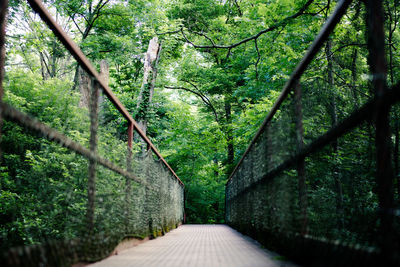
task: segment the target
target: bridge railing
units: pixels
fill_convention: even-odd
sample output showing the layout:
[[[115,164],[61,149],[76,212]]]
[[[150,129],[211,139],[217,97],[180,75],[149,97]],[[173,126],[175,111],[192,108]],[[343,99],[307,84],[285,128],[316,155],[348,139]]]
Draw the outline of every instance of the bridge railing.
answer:
[[[358,51],[345,49],[353,46],[346,43],[340,48],[347,58],[341,57],[331,50],[335,26],[342,33],[351,30],[351,17],[344,18],[349,7],[357,7],[352,1],[345,0],[339,2],[310,47],[286,83],[281,93],[231,175],[226,185],[226,220],[228,224],[260,241],[267,246],[303,263],[310,264],[331,265],[352,264],[368,266],[384,262],[388,264],[399,263],[399,250],[400,231],[399,222],[399,195],[394,196],[395,186],[400,184],[398,178],[398,140],[398,103],[400,99],[400,88],[393,76],[389,87],[386,80],[386,67],[383,63],[386,56],[382,6],[376,1],[368,1],[365,9],[368,40],[368,45],[355,45]],[[348,73],[335,73],[337,69],[343,68],[340,64],[349,58],[355,59]],[[352,79],[352,75],[357,76],[352,85],[345,81]],[[393,134],[389,132],[390,126],[394,129]]]
[[[79,96],[76,92],[66,91],[49,92],[49,98],[44,100],[30,94],[36,90],[46,90],[47,83],[23,85],[24,80],[20,80],[22,70],[16,74],[5,72],[5,37],[7,1],[1,1],[1,24],[0,43],[2,50],[0,63],[1,77],[0,119],[3,123],[1,128],[2,176],[2,206],[12,203],[16,206],[2,210],[7,219],[1,226],[1,262],[11,266],[24,265],[66,265],[81,261],[94,261],[109,255],[122,239],[156,237],[174,228],[183,221],[183,183],[143,132],[129,113],[127,109],[113,93],[107,83],[85,56],[80,49],[56,22],[39,0],[29,0],[28,3],[47,25],[66,50],[70,53],[84,71],[88,86],[87,109],[78,107]],[[33,118],[38,113],[29,109],[37,103],[20,104],[13,100],[14,95],[18,100],[24,98],[33,101],[46,102],[40,108],[52,113],[51,101],[65,101],[66,115],[62,120],[55,115],[47,117]],[[110,110],[112,106],[118,111],[114,116],[120,117],[120,124],[114,126],[127,128],[127,136],[118,136],[117,131],[105,122],[105,110]],[[79,109],[80,118],[68,118],[68,110]],[[140,138],[139,144],[135,144],[133,137],[135,131]],[[79,129],[68,129],[71,125],[79,125]],[[4,91],[4,84],[7,89],[14,88],[12,92]],[[11,179],[12,186],[6,185],[7,179]],[[147,148],[143,149],[143,142]]]

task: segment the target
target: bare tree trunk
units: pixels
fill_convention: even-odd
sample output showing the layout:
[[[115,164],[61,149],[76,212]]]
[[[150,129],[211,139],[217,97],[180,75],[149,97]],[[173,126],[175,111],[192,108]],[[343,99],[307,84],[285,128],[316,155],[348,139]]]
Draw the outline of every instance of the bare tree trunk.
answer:
[[[100,63],[100,76],[107,85],[109,84],[109,65],[107,61],[107,60],[101,60]]]
[[[109,85],[109,65],[107,61],[107,60],[104,59],[100,61],[100,74],[101,80],[102,78],[106,85]],[[100,108],[104,100],[104,94],[100,94],[99,100],[100,106]]]
[[[143,81],[140,92],[138,97],[137,106],[137,112],[135,118],[141,130],[146,134],[147,128],[147,115],[149,107],[151,103],[154,92],[154,88],[157,74],[157,66],[161,50],[161,46],[158,41],[158,37],[154,37],[154,38],[150,40],[147,52],[145,57],[144,68]]]
[[[79,87],[81,94],[79,105],[79,107],[84,108],[84,107],[88,108],[89,107],[90,99],[90,90],[91,79],[87,73],[81,68],[79,68]],[[101,60],[100,65],[100,77],[104,80],[107,85],[109,81],[109,66],[106,60]],[[103,100],[102,93],[99,100],[99,103],[102,103]]]
[[[84,108],[89,108],[90,98],[90,94],[91,86],[90,88],[91,82],[91,80],[88,74],[81,68],[79,68],[79,84],[80,96],[79,107]]]

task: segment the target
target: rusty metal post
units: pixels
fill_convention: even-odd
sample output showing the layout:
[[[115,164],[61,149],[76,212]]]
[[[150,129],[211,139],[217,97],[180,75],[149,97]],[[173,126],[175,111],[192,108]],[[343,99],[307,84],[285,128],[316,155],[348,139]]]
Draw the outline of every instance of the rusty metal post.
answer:
[[[376,176],[378,191],[380,227],[380,238],[379,242],[381,247],[383,259],[388,260],[399,251],[398,241],[396,239],[393,222],[394,218],[394,209],[393,182],[394,178],[391,155],[391,139],[389,115],[390,109],[390,105],[383,103],[383,95],[388,92],[386,81],[387,75],[387,68],[385,50],[384,15],[382,1],[366,0],[367,14],[367,31],[369,55],[368,60],[370,71],[372,75],[372,83],[377,101],[374,112],[374,120],[376,128],[375,144],[376,148]]]
[[[131,149],[132,149],[133,138],[134,126],[132,122],[130,121],[128,121],[128,148]]]
[[[91,80],[91,84],[90,107],[90,150],[91,154],[95,156],[97,153],[97,141],[98,119],[98,111],[99,87],[98,81],[92,77]],[[95,196],[96,174],[96,167],[97,163],[94,159],[89,159],[88,184],[88,202],[87,213],[88,233],[92,234],[94,230],[94,222],[95,200]]]
[[[126,212],[125,210],[126,217],[126,221],[125,225],[126,233],[128,234],[130,230],[130,218],[131,214],[130,210],[131,206],[131,181],[132,180],[127,177],[126,178],[126,185],[125,192],[126,208],[125,206]],[[129,123],[128,128],[128,137],[127,158],[127,170],[130,174],[132,171],[132,150],[133,136],[134,126],[132,122],[127,122]]]
[[[5,46],[6,32],[5,32],[7,21],[8,0],[3,0],[1,1],[0,2],[0,101],[2,101],[2,98],[4,93],[3,82],[5,71],[4,67],[5,65]],[[0,132],[0,138],[1,136],[1,130]]]
[[[298,188],[299,192],[299,196],[301,228],[301,234],[306,235],[308,226],[307,205],[307,193],[306,180],[305,159],[304,157],[300,157],[297,162]],[[302,102],[302,89],[299,81],[297,81],[294,90],[294,99],[296,135],[297,152],[304,150],[304,132],[303,125]]]
[[[2,102],[4,93],[3,82],[5,71],[5,42],[6,34],[5,32],[7,21],[8,0],[2,0],[4,1],[0,1],[0,103]],[[3,119],[2,111],[0,108],[0,143],[1,145]],[[0,147],[0,162],[2,158],[2,153],[1,146]]]

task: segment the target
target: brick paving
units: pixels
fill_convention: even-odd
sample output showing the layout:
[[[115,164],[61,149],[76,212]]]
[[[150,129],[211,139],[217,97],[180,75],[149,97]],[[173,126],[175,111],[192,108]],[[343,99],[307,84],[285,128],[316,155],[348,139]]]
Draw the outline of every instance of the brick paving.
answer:
[[[207,267],[216,266],[220,267],[227,266],[231,267],[242,266],[256,267],[259,266],[294,266],[288,263],[277,260],[277,255],[264,249],[256,242],[250,238],[243,235],[226,225],[183,225],[161,237],[151,240],[129,249],[124,250],[117,255],[112,256],[89,266],[95,267],[150,266],[159,266],[163,267],[174,266]]]

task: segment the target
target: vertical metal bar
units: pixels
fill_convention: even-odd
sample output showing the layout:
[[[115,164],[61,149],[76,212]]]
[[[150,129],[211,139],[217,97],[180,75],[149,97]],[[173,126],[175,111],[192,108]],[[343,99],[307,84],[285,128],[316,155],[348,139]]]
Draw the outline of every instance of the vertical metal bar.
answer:
[[[5,63],[5,32],[7,21],[8,0],[3,0],[1,1],[0,2],[0,103],[2,102],[4,93],[3,82],[5,71],[5,67],[4,69]],[[2,134],[2,130],[3,120],[2,111],[0,108],[0,144],[1,144]],[[2,158],[2,154],[1,145],[0,147],[0,159]]]
[[[125,225],[126,233],[128,234],[130,230],[130,219],[131,211],[130,213],[131,203],[131,180],[128,178],[126,178],[125,199],[126,203],[125,212],[126,216],[126,220]],[[133,123],[129,122],[128,129],[128,138],[127,159],[127,171],[131,173],[132,171],[132,151],[133,133],[134,127]]]
[[[5,59],[5,46],[6,32],[5,32],[7,21],[8,0],[4,0],[0,1],[0,101],[2,101],[3,93],[4,95],[3,82],[4,77],[5,69],[4,71]]]
[[[380,243],[383,259],[387,260],[397,252],[399,251],[398,243],[394,234],[393,215],[394,206],[393,185],[394,179],[391,156],[391,139],[389,115],[390,110],[390,106],[384,104],[382,97],[388,90],[386,82],[387,70],[385,50],[384,15],[382,1],[366,0],[367,10],[367,29],[369,56],[368,59],[369,66],[372,76],[372,82],[377,103],[375,107],[374,118],[376,129],[375,143],[376,149],[376,177],[377,181],[380,218]]]
[[[297,162],[298,185],[299,195],[300,212],[301,220],[301,234],[306,235],[307,233],[308,222],[307,209],[307,192],[306,183],[305,158],[301,157]],[[304,137],[303,139],[304,132],[303,125],[302,102],[302,91],[301,86],[298,80],[294,89],[294,101],[295,113],[296,135],[296,142],[298,151],[302,151],[304,148]]]
[[[132,122],[130,121],[128,121],[128,146],[131,150],[132,149],[133,137],[134,126]]]
[[[99,89],[99,85],[97,79],[96,81],[92,76],[91,80],[91,84],[90,107],[90,150],[93,155],[97,155],[97,141],[98,119],[98,109]],[[95,195],[96,173],[96,166],[97,164],[95,160],[90,159],[89,162],[88,185],[88,197],[87,220],[89,233],[93,233],[94,229],[94,222],[95,200]]]

